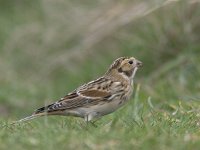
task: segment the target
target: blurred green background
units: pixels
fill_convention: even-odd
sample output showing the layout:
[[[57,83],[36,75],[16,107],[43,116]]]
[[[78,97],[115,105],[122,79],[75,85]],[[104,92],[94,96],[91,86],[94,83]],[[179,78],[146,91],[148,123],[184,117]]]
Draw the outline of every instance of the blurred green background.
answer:
[[[198,149],[200,145],[199,119],[200,113],[199,101],[200,97],[200,66],[200,0],[190,0],[168,1],[162,0],[126,0],[122,1],[106,0],[99,1],[79,0],[70,1],[60,0],[14,0],[0,0],[0,106],[1,134],[0,149],[53,149],[57,148],[64,149],[133,149],[173,149]],[[58,99],[82,84],[103,75],[112,61],[121,56],[133,56],[142,61],[144,65],[137,73],[134,86],[138,89],[132,101],[122,109],[97,121],[98,127],[86,126],[81,119],[68,117],[51,117],[47,120],[43,118],[37,119],[28,124],[5,128],[4,125],[8,122],[22,118],[32,113],[35,109]]]

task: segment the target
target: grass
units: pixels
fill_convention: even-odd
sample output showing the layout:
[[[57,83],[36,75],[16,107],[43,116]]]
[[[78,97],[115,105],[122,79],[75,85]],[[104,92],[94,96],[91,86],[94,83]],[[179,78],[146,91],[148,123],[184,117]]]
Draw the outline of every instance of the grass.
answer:
[[[200,104],[199,84],[200,69],[198,65],[200,62],[199,57],[200,23],[199,18],[200,14],[199,1],[172,1],[168,3],[164,3],[153,0],[149,3],[145,1],[128,1],[115,3],[111,1],[101,1],[83,3],[79,1],[70,2],[62,1],[35,1],[30,3],[25,0],[14,2],[9,0],[2,3],[0,11],[0,73],[0,149],[50,149],[132,149],[149,150],[153,149],[174,150],[198,150],[200,146]],[[28,122],[10,126],[10,122],[28,116],[37,108],[58,99],[82,84],[102,75],[113,60],[121,56],[134,56],[143,62],[144,66],[136,75],[134,95],[127,105],[115,112],[102,118],[96,122],[96,127],[91,124],[86,124],[81,118],[51,116],[47,118],[43,117]]]
[[[10,125],[3,120],[2,119],[1,126],[5,125],[7,126],[1,127],[1,140],[0,144],[2,149],[28,149],[53,149],[57,148],[62,149],[130,149],[149,149],[150,146],[153,149],[196,149],[200,146],[199,139],[200,134],[199,129],[200,122],[196,107],[197,103],[193,102],[189,104],[179,101],[178,105],[174,104],[168,103],[159,107],[155,107],[152,100],[150,98],[141,102],[141,93],[138,89],[134,99],[127,105],[123,108],[116,112],[103,118],[96,122],[97,127],[95,127],[91,124],[87,125],[83,120],[77,118],[67,117],[60,117],[38,118],[28,123],[24,123],[16,125]]]

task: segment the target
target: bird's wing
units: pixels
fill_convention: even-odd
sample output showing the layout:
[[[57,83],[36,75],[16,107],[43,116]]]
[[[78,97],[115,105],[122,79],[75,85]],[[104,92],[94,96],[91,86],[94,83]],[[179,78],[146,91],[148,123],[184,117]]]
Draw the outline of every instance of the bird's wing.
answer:
[[[98,104],[100,101],[104,101],[110,99],[108,98],[112,96],[112,88],[109,88],[110,85],[111,87],[111,83],[106,81],[102,82],[101,81],[101,77],[99,80],[96,80],[87,84],[84,85],[79,88],[71,93],[67,94],[66,96],[62,98],[58,101],[45,107],[39,108],[41,109],[36,110],[35,114],[42,112],[46,112],[44,111],[50,112],[60,110],[71,109],[79,107],[87,107],[89,106]],[[99,84],[101,82],[101,85]]]

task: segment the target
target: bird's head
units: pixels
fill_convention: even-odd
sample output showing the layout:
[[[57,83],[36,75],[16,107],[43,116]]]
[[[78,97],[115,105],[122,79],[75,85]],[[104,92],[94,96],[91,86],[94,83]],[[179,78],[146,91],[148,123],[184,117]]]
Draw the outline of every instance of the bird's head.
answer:
[[[106,74],[111,75],[109,76],[116,75],[116,74],[122,76],[124,78],[133,79],[133,77],[134,77],[137,70],[142,66],[142,62],[138,60],[133,57],[121,57],[117,59],[112,63],[112,64]]]

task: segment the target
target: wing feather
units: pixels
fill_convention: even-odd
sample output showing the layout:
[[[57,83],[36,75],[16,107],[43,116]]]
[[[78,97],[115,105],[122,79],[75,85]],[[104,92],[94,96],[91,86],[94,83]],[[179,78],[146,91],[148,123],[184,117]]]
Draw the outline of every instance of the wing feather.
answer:
[[[87,107],[89,106],[98,104],[100,101],[104,101],[110,97],[112,96],[111,88],[107,88],[112,85],[111,84],[110,82],[105,82],[108,81],[104,79],[102,83],[102,78],[100,78],[101,80],[96,80],[93,82],[89,82],[88,85],[83,85],[83,86],[62,98],[58,101],[54,103],[44,107],[40,108],[36,110],[35,114],[43,112],[49,112],[63,110],[67,109],[71,109],[81,107]],[[98,88],[99,84],[100,82],[101,84],[101,88]],[[114,83],[113,85],[115,85]]]

